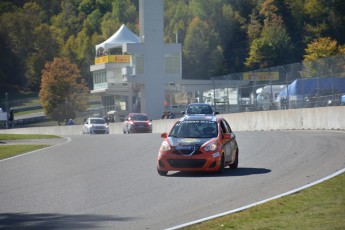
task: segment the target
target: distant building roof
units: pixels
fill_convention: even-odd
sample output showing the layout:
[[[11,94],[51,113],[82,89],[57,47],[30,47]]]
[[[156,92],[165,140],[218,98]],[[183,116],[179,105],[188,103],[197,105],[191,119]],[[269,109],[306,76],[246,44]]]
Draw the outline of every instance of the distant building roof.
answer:
[[[104,42],[97,45],[96,46],[96,51],[102,48],[106,50],[111,48],[120,47],[124,44],[127,43],[139,43],[140,40],[138,36],[135,34],[123,24],[118,31],[105,41]]]

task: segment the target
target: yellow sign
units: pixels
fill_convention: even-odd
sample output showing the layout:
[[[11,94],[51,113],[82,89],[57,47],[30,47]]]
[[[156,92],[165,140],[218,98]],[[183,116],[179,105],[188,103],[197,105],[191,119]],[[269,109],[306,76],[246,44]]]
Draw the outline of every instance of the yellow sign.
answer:
[[[243,73],[243,80],[256,81],[266,81],[275,80],[279,80],[279,72],[245,72],[247,73]]]
[[[130,61],[130,55],[111,55],[107,56],[103,56],[95,58],[95,64],[110,63],[108,62],[117,63],[129,63]]]

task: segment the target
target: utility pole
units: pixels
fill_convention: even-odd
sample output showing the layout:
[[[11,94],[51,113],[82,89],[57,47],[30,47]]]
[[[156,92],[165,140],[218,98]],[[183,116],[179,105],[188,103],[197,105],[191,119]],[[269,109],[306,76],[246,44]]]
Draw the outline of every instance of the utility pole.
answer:
[[[9,123],[8,122],[9,118],[8,103],[8,94],[6,91],[5,96],[5,100],[6,114],[7,115],[6,118],[7,116],[6,123],[6,128],[9,128]]]

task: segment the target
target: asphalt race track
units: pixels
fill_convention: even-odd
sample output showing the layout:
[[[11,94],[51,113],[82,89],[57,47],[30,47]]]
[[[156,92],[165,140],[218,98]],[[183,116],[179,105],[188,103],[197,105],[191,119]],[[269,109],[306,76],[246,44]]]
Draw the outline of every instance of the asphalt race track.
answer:
[[[71,141],[67,143],[7,160],[0,161],[0,229],[16,228],[35,229],[165,229],[251,204],[277,195],[313,182],[344,168],[345,164],[345,133],[336,131],[295,131],[240,132],[236,133],[240,151],[239,169],[233,170],[228,169],[221,175],[206,173],[189,173],[171,172],[165,177],[159,176],[156,171],[156,159],[159,147],[162,140],[159,134],[99,135],[80,135],[70,136]]]

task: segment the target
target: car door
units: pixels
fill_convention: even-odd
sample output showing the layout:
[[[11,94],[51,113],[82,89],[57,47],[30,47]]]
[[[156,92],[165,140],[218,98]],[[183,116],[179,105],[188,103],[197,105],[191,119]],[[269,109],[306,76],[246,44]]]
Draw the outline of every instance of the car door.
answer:
[[[230,135],[230,139],[229,151],[229,161],[233,162],[236,158],[237,143],[235,135],[232,131],[231,127],[230,126],[226,120],[225,119],[221,121],[223,122],[223,123]]]
[[[224,139],[224,137],[222,140],[222,146],[225,156],[225,163],[227,163],[231,161],[231,139]],[[220,126],[222,134],[223,137],[225,136],[223,135],[227,133],[230,134],[230,132],[229,127],[225,121],[226,120],[221,119],[220,122]]]

